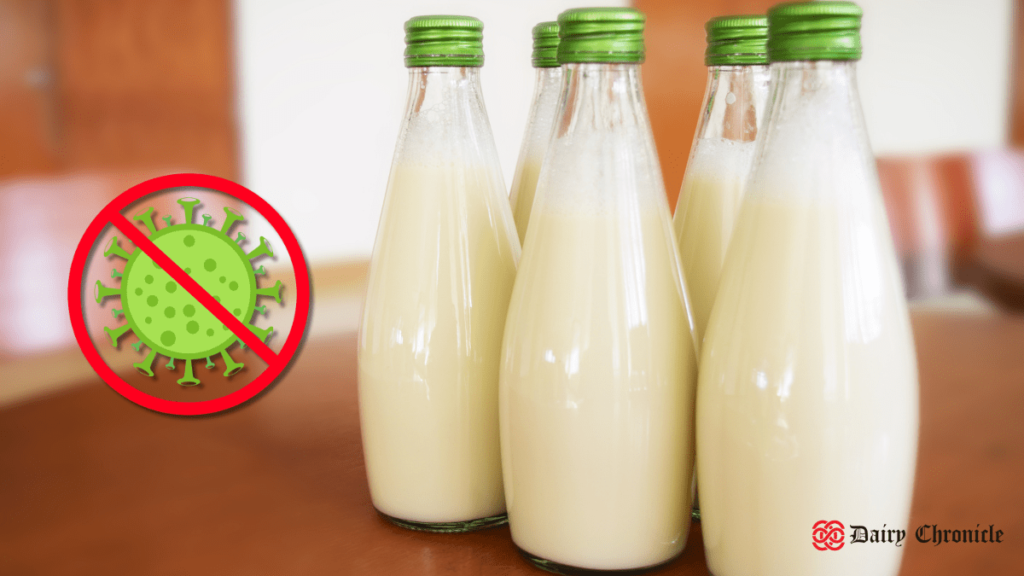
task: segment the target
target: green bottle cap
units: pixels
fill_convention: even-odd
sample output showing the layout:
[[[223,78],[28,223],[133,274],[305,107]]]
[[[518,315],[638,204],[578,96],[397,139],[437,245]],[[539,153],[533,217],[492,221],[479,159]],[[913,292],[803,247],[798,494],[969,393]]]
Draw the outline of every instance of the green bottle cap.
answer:
[[[843,1],[815,1],[811,2],[788,3],[775,6],[768,11],[768,36],[767,49],[769,61],[828,60],[859,60],[862,54],[860,34],[862,11],[855,3]]]
[[[465,16],[439,15],[413,17],[404,24],[406,46],[405,53],[405,63],[406,67],[427,66],[456,66],[477,67],[482,66],[484,61],[482,44],[483,32],[483,22],[476,18]]]
[[[768,63],[766,48],[768,29],[767,17],[762,15],[737,15],[712,18],[705,25],[707,44],[704,63],[708,66],[733,65],[755,65]]]
[[[532,65],[537,68],[554,67],[560,66],[557,59],[557,49],[559,45],[559,27],[558,22],[552,21],[539,23],[532,28],[533,41]]]
[[[557,53],[558,63],[642,63],[645,58],[645,53],[643,33],[646,17],[642,12],[631,8],[609,8],[581,8],[566,10],[558,16],[560,42]]]

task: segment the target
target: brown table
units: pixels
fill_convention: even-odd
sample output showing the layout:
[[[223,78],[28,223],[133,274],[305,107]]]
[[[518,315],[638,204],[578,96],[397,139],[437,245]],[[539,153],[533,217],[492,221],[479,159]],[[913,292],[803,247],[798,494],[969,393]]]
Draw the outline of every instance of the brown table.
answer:
[[[410,532],[381,521],[370,505],[361,452],[356,401],[354,338],[349,335],[310,341],[288,375],[277,386],[247,406],[218,416],[189,419],[159,415],[131,405],[96,379],[64,393],[0,411],[0,574],[502,574],[541,575],[517,556],[506,527],[461,536]],[[921,429],[919,462],[911,525],[931,524],[960,529],[994,524],[1005,533],[1004,544],[907,544],[902,574],[1024,574],[1024,430],[1020,419],[1024,398],[1024,317],[916,315],[914,321],[921,376]],[[657,574],[706,574],[699,525],[695,524],[685,553]]]

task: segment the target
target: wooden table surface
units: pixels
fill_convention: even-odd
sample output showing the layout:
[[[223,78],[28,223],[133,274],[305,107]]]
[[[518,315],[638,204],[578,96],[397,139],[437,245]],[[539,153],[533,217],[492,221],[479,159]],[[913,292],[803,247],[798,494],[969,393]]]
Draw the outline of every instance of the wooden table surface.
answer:
[[[458,536],[408,532],[379,519],[370,504],[361,451],[356,395],[354,336],[311,339],[287,376],[255,401],[223,415],[189,419],[156,414],[130,404],[97,380],[60,394],[0,411],[0,574],[474,574],[541,574],[517,556],[506,527]],[[1024,425],[1024,317],[915,314],[914,322],[921,377],[921,437],[911,528],[924,524],[963,529],[994,524],[1005,533],[1003,544],[906,544],[902,575],[1024,574]],[[695,524],[684,555],[656,574],[706,574],[699,524]]]

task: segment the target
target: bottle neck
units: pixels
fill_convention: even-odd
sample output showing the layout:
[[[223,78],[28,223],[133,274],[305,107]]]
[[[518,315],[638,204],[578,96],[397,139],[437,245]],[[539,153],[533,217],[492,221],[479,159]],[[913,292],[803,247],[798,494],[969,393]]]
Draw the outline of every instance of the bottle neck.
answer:
[[[533,98],[534,102],[542,99],[544,94],[553,93],[558,94],[562,87],[562,67],[537,67],[535,71],[534,93]]]
[[[709,66],[707,85],[702,113],[697,132],[698,139],[713,138],[744,142],[752,142],[756,140],[759,128],[763,121],[766,110],[770,73],[768,65]]]
[[[848,135],[862,139],[865,149],[869,154],[856,80],[856,61],[832,61],[823,60],[781,62],[771,63],[771,86],[768,134],[775,132],[801,132],[809,147],[814,144],[830,147],[829,143],[839,135]]]
[[[547,146],[558,109],[558,102],[562,87],[563,70],[559,67],[535,68],[535,87],[528,120],[527,130],[522,150],[520,155],[542,156]]]
[[[479,67],[459,67],[429,66],[431,67],[409,67],[409,89],[407,109],[396,157],[411,158],[425,162],[462,162],[497,165],[496,154],[484,104]]]
[[[429,66],[429,67],[409,67],[409,92],[407,116],[415,116],[426,110],[439,114],[454,114],[461,105],[471,106],[475,102],[482,102],[482,92],[479,67],[463,67]]]
[[[593,131],[612,132],[624,130],[646,130],[649,125],[642,89],[640,64],[608,63],[571,63],[563,66],[563,91],[556,135],[560,136],[570,132]]]
[[[825,90],[832,91],[839,90],[854,94],[856,93],[856,60],[816,60],[814,61],[789,61],[775,62],[770,65],[771,73],[784,82],[788,90],[797,83],[801,93],[806,93]]]
[[[771,63],[770,109],[758,143],[753,173],[756,184],[751,187],[750,194],[803,194],[821,200],[852,202],[874,202],[863,191],[878,188],[874,157],[868,141],[856,85],[855,61],[793,61]]]

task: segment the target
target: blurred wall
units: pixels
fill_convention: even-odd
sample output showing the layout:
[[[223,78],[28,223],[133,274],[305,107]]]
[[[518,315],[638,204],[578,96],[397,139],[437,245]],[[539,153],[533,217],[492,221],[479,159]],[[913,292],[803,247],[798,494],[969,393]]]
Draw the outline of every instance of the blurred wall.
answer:
[[[353,3],[319,0],[235,0],[236,45],[243,182],[272,203],[295,231],[311,261],[363,259],[371,253],[393,153],[405,104],[408,77],[403,62],[405,20],[419,14],[442,13],[474,15],[484,21],[485,64],[482,75],[484,93],[506,184],[510,185],[533,89],[533,71],[530,64],[532,26],[541,21],[554,20],[558,13],[581,2],[569,0],[469,1],[433,1],[399,0]],[[586,5],[625,5],[624,0],[587,0]]]
[[[510,184],[532,90],[529,29],[537,22],[554,18],[562,9],[583,4],[624,5],[622,1],[588,2],[528,0],[513,3],[494,0],[432,2],[399,0],[355,4],[310,0],[287,2],[235,0],[235,34],[243,182],[272,202],[295,229],[312,261],[363,259],[370,255],[404,103],[407,77],[402,62],[404,19],[423,13],[464,13],[484,19],[487,62],[483,74],[485,96],[506,182]],[[1011,57],[1012,0],[860,0],[865,12],[863,32],[864,58],[859,67],[860,88],[872,144],[878,154],[912,154],[1004,146],[1007,140]],[[644,75],[671,205],[675,204],[703,90],[703,20],[714,14],[765,8],[773,3],[754,0],[710,0],[701,4],[671,0],[638,0],[637,4],[651,14],[648,62]],[[656,87],[671,86],[673,77],[693,90],[673,90],[662,111],[655,109]]]
[[[872,145],[877,154],[929,153],[1005,146],[1008,137],[1013,23],[1013,0],[858,0],[864,11],[862,28],[863,58],[858,68],[861,96]]]

